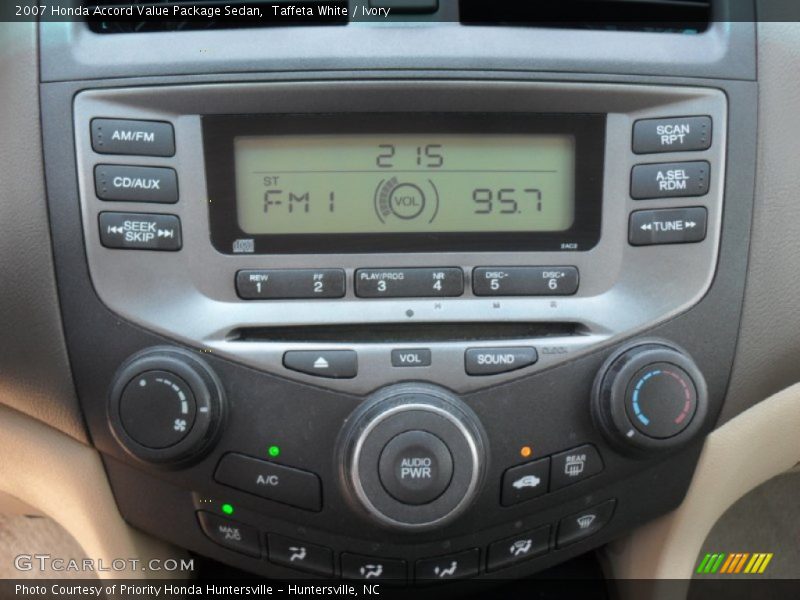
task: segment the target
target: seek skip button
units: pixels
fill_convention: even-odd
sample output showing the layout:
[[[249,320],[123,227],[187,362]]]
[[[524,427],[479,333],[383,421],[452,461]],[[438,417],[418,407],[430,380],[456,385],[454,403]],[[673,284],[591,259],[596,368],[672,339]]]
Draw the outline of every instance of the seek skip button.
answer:
[[[176,215],[109,212],[104,212],[99,215],[100,238],[102,245],[109,248],[172,251],[180,250],[182,245],[180,220]]]
[[[465,370],[468,375],[479,376],[491,375],[513,371],[535,364],[538,359],[538,353],[534,347],[499,347],[497,348],[468,348],[465,353]]]
[[[312,473],[239,454],[229,453],[222,458],[216,470],[214,477],[217,482],[260,497],[308,510],[320,511],[322,507],[320,479]]]

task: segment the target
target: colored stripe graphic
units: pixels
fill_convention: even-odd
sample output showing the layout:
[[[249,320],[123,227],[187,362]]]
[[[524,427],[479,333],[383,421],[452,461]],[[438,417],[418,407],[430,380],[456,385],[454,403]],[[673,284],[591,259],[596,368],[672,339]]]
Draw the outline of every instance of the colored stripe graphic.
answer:
[[[743,553],[706,553],[696,569],[696,574],[763,574],[774,555],[773,553]]]

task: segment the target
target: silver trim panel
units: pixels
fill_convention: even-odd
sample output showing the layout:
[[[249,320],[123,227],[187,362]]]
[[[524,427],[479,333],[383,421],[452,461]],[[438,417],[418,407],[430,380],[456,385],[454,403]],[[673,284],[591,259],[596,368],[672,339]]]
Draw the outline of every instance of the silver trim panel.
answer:
[[[82,214],[90,273],[97,293],[106,305],[124,318],[181,342],[281,376],[358,394],[411,377],[432,381],[461,393],[543,370],[668,319],[696,304],[711,286],[717,261],[722,213],[728,102],[721,91],[704,88],[546,82],[468,81],[378,81],[266,83],[168,86],[86,91],[76,96],[74,110]],[[339,112],[600,112],[608,114],[603,196],[602,238],[589,252],[565,252],[228,256],[214,250],[210,242],[205,179],[200,114]],[[174,123],[177,153],[173,158],[119,156],[119,164],[172,167],[178,172],[181,198],[177,205],[148,207],[149,212],[178,214],[183,226],[184,248],[176,253],[112,250],[100,246],[97,217],[109,205],[94,196],[93,165],[117,162],[92,151],[88,124],[93,117],[163,120]],[[497,341],[390,344],[295,344],[231,340],[232,331],[245,327],[332,324],[431,322],[564,322],[581,324],[582,336]],[[709,194],[699,198],[634,201],[629,197],[630,170],[643,158],[631,151],[632,124],[639,119],[697,114],[713,116],[715,139],[708,151],[659,153],[658,161],[708,160],[712,166]],[[352,273],[359,268],[452,266],[462,266],[467,277],[465,294],[462,298],[374,300],[355,298]],[[248,302],[238,299],[234,285],[236,270],[272,268],[345,268],[348,294],[343,299]],[[574,297],[482,298],[472,295],[470,274],[476,266],[549,266],[574,264],[580,271],[581,287]],[[628,216],[634,209],[703,206],[709,210],[706,240],[695,244],[635,248],[628,245]],[[285,350],[354,348],[359,354],[359,376],[350,380],[327,380],[288,371],[281,364]],[[529,369],[487,377],[468,377],[464,371],[464,348],[503,345],[535,345],[541,360]],[[411,371],[391,366],[391,349],[431,347],[433,365]],[[141,211],[141,204],[118,202],[119,211]]]

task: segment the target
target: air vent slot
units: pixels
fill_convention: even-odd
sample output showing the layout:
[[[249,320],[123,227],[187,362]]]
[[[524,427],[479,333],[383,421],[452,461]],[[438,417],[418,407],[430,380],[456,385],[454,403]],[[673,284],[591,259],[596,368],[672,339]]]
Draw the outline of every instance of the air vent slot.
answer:
[[[346,14],[339,16],[321,16],[318,12],[321,2],[300,0],[291,3],[296,16],[275,16],[273,6],[287,5],[285,0],[253,0],[247,1],[221,0],[190,1],[186,0],[83,0],[83,6],[87,8],[90,15],[99,7],[112,12],[111,16],[87,16],[85,21],[92,32],[104,34],[160,32],[289,26],[346,25],[349,19]],[[333,7],[347,8],[349,0],[328,0],[324,4]],[[313,16],[301,15],[299,9],[309,9]],[[261,10],[261,17],[253,16],[248,10]]]
[[[635,31],[662,33],[700,33],[706,30],[711,20],[711,0],[543,0],[539,1],[521,0],[460,0],[460,21],[467,25],[506,26]]]

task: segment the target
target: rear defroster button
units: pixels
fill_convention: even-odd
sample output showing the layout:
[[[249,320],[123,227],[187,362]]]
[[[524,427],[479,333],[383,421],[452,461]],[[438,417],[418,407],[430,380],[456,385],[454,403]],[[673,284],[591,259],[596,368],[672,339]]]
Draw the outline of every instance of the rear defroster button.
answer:
[[[535,364],[539,358],[536,349],[532,347],[493,347],[491,348],[468,348],[465,353],[465,370],[468,375],[479,376],[498,374],[516,370]]]

